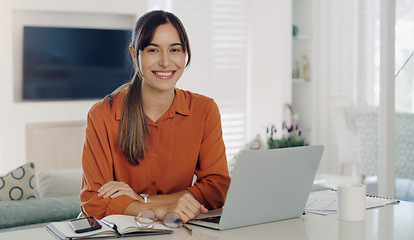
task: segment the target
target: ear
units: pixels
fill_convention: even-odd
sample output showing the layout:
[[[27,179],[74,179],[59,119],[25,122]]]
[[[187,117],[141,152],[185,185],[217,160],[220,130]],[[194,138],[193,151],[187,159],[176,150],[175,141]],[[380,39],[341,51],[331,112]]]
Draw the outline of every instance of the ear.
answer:
[[[136,53],[135,49],[133,45],[129,45],[129,50],[132,58],[136,65]]]

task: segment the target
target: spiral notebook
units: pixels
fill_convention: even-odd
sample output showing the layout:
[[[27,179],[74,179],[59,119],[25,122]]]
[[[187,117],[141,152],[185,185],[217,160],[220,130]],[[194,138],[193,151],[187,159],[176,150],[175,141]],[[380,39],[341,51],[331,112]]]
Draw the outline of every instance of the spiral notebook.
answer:
[[[305,212],[320,214],[325,215],[335,213],[337,212],[337,190],[325,190],[323,191],[319,191],[310,193],[307,202],[305,209]],[[384,206],[390,204],[398,204],[400,201],[396,199],[385,198],[376,196],[367,195],[366,200],[366,209],[374,208]]]

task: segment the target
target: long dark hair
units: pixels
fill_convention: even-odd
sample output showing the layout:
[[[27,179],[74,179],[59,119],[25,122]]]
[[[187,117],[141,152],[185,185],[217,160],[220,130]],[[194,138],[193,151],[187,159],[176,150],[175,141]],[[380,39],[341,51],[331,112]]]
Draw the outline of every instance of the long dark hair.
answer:
[[[143,75],[139,67],[139,50],[144,50],[152,41],[154,33],[158,26],[165,24],[170,23],[177,29],[183,49],[187,54],[186,68],[190,65],[191,55],[190,48],[187,34],[183,25],[179,19],[174,14],[160,10],[156,10],[147,13],[140,17],[136,23],[132,33],[132,39],[131,44],[134,48],[135,52],[135,74],[129,82],[121,86],[105,98],[112,105],[113,98],[121,91],[128,88],[128,90],[123,109],[123,113],[119,131],[118,145],[122,150],[129,162],[135,165],[139,165],[139,160],[144,157],[146,150],[145,140],[149,137],[149,131],[145,113],[144,113],[141,94]]]

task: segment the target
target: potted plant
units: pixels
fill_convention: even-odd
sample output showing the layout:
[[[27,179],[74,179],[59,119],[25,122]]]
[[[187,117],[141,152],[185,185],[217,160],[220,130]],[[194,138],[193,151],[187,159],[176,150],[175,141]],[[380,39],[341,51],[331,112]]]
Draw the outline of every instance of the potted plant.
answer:
[[[308,145],[306,142],[305,138],[302,137],[302,128],[299,128],[297,123],[298,116],[294,112],[292,107],[290,104],[286,104],[285,107],[288,110],[291,120],[289,127],[286,121],[283,121],[282,126],[282,134],[281,138],[277,138],[277,128],[273,125],[267,128],[267,146],[269,149],[293,147],[304,146]]]
[[[277,131],[275,126],[273,124],[272,126],[267,128],[267,146],[269,149],[293,147],[304,146],[308,145],[305,139],[301,136],[302,132],[302,129],[298,127],[298,125],[293,124],[293,123],[289,126],[286,125],[286,121],[283,121],[282,125],[282,129],[283,133],[281,138],[277,138],[276,135]]]

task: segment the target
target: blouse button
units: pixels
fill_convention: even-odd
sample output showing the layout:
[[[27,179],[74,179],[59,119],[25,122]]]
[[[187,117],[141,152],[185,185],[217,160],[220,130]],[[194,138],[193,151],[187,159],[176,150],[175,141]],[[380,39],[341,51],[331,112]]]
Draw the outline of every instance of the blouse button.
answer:
[[[157,158],[158,155],[155,153],[153,155],[154,158]]]
[[[153,181],[150,183],[154,186],[157,184],[155,183],[157,182]]]

